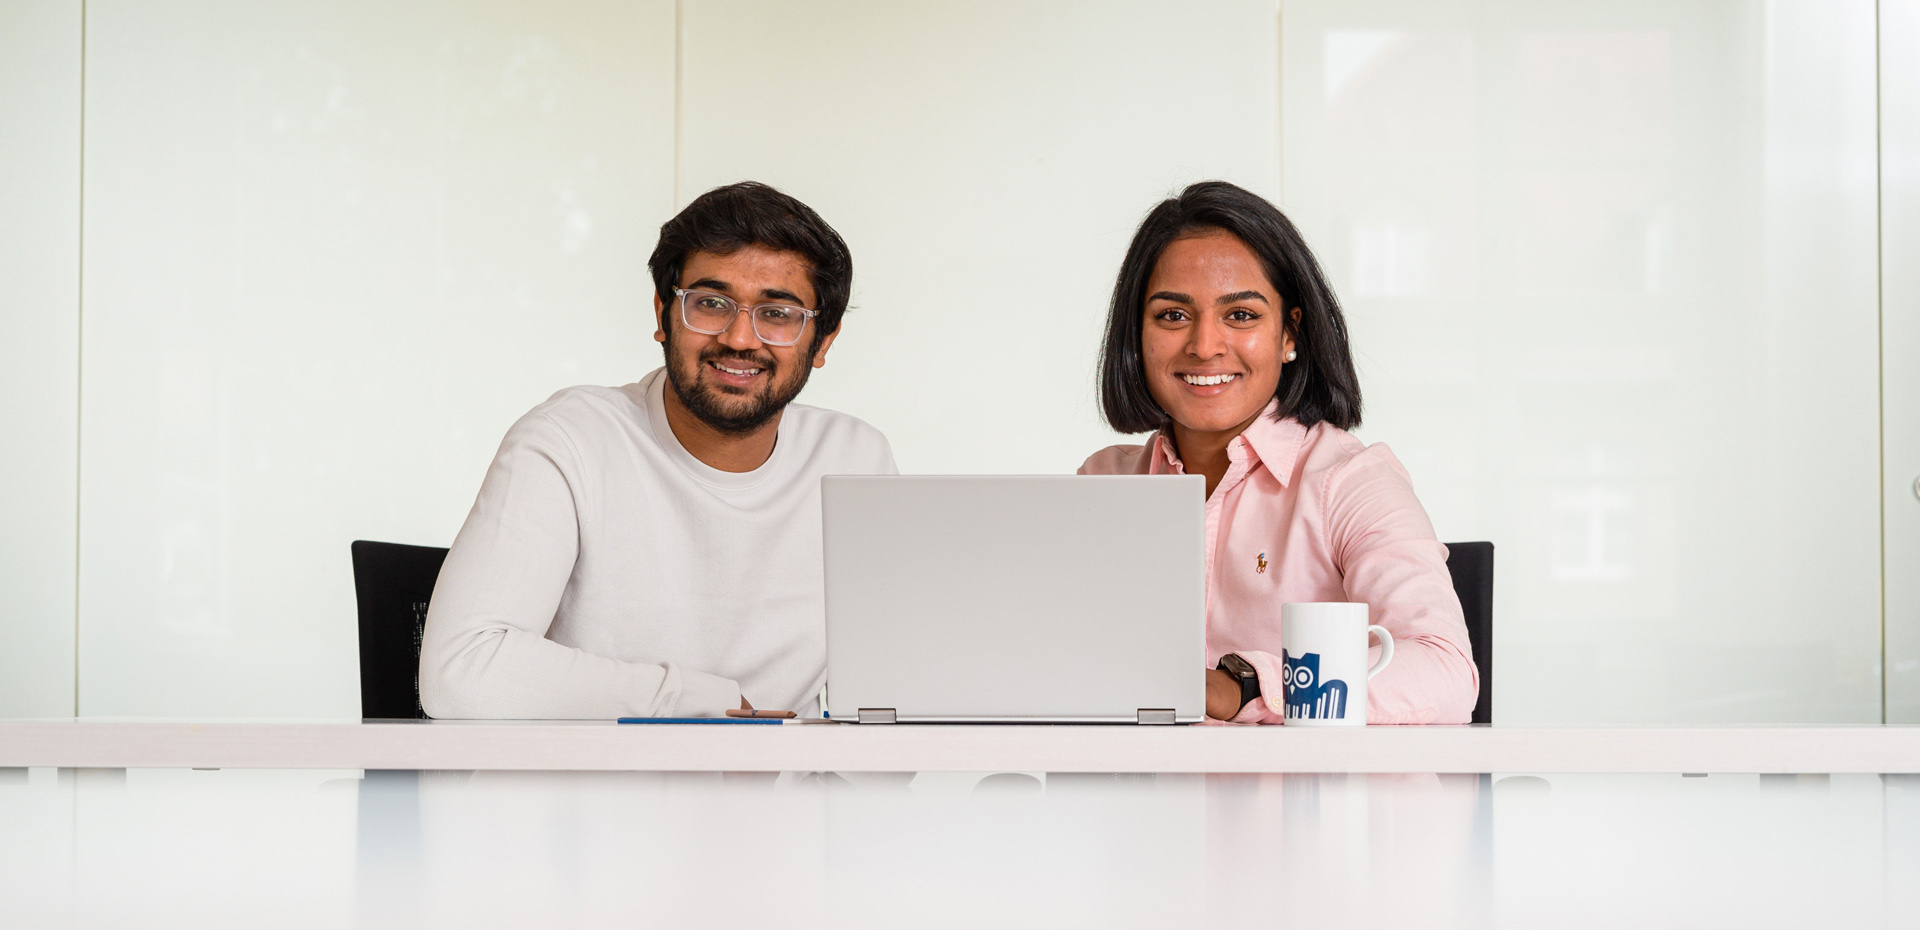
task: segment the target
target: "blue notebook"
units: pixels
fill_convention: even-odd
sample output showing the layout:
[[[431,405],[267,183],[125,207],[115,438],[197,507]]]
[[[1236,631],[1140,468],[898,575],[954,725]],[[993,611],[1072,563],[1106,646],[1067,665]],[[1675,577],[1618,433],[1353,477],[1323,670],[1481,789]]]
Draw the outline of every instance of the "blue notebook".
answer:
[[[766,724],[778,725],[784,723],[784,718],[713,717],[621,717],[616,721],[621,724]]]

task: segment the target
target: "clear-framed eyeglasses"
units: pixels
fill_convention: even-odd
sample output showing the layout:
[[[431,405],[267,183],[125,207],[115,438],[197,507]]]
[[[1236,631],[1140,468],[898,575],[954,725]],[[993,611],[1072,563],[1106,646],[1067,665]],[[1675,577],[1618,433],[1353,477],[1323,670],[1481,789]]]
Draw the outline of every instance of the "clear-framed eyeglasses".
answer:
[[[725,294],[704,290],[674,289],[680,304],[683,323],[690,331],[716,336],[727,331],[742,308],[738,302]],[[764,303],[748,307],[750,323],[758,339],[767,345],[788,346],[797,343],[803,335],[808,320],[818,315],[817,311],[791,304]]]

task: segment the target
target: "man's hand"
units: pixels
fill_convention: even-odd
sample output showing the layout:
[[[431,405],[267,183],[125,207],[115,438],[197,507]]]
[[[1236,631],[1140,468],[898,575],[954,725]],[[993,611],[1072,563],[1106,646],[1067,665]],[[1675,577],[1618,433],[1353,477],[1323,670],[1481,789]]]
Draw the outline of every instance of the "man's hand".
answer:
[[[1241,688],[1239,682],[1232,676],[1217,668],[1206,670],[1206,712],[1209,717],[1222,720],[1231,719],[1241,709]]]

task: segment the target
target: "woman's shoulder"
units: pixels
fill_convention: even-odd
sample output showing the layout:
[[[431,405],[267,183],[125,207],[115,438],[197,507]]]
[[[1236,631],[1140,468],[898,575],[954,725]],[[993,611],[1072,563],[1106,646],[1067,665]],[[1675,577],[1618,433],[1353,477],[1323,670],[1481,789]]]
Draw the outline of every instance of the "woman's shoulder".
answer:
[[[1385,533],[1390,538],[1406,537],[1433,540],[1434,531],[1416,492],[1410,475],[1386,443],[1367,443],[1345,431],[1322,423],[1312,430],[1303,470],[1303,490],[1317,498],[1317,509],[1325,520],[1329,538],[1355,541],[1369,534]]]
[[[1088,457],[1076,473],[1084,475],[1112,475],[1145,474],[1150,471],[1150,457],[1148,453],[1152,446],[1151,442],[1145,444],[1122,444],[1105,447]]]
[[[1385,442],[1369,444],[1344,429],[1322,422],[1307,430],[1302,449],[1303,472],[1322,476],[1331,481],[1343,481],[1365,476],[1394,476],[1407,481],[1409,474]]]

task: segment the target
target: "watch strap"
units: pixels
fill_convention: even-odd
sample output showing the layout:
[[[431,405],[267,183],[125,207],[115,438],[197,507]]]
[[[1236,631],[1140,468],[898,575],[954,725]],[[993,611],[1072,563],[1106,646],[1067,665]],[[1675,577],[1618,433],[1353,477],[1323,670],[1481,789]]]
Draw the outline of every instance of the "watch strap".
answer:
[[[1241,691],[1240,707],[1236,712],[1260,697],[1262,693],[1257,671],[1251,664],[1237,654],[1230,653],[1221,657],[1217,668],[1227,673],[1238,681]]]

